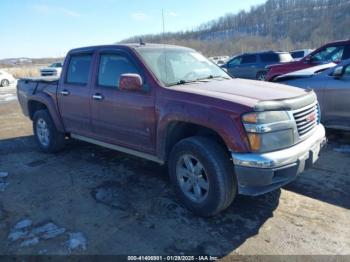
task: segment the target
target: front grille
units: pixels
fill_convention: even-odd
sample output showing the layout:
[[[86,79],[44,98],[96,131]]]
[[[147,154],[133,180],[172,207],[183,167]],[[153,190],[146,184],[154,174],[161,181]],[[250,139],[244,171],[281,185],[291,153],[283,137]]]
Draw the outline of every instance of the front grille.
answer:
[[[314,129],[319,122],[320,118],[320,114],[318,105],[319,104],[315,103],[308,106],[294,111],[293,114],[296,124],[299,136],[301,138],[305,137],[310,132]]]

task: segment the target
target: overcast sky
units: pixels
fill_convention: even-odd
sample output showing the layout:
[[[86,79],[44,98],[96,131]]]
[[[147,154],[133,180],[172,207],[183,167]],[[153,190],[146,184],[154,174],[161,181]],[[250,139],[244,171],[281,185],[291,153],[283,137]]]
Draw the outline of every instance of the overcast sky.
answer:
[[[236,13],[242,9],[249,10],[251,6],[264,3],[266,0],[169,0],[49,0],[0,0],[0,58],[21,57],[53,57],[64,56],[69,49],[82,46],[113,43],[134,35],[153,33],[158,33],[162,31],[162,9],[164,10],[166,31],[174,31],[192,29],[203,23],[228,13]]]

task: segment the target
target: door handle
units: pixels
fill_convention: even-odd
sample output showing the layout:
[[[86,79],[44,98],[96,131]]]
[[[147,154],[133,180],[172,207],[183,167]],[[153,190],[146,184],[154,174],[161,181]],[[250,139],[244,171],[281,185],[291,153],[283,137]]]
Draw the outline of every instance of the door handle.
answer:
[[[104,99],[103,95],[99,93],[94,94],[92,97],[95,101],[96,100],[100,101]]]
[[[65,89],[60,92],[63,96],[67,96],[71,93],[67,90]]]

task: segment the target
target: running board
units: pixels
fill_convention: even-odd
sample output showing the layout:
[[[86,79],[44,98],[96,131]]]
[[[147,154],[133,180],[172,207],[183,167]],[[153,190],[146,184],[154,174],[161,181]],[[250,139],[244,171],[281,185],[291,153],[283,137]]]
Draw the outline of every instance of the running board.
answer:
[[[90,143],[107,148],[114,150],[131,155],[149,160],[160,164],[164,164],[164,161],[159,158],[155,156],[150,154],[144,153],[131,149],[123,147],[108,143],[102,142],[101,141],[75,134],[70,134],[71,138],[72,138]]]

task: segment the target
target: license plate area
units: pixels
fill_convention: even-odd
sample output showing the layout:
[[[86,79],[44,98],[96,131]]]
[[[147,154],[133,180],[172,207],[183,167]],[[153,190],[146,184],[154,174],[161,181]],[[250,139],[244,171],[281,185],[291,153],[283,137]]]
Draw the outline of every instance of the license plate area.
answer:
[[[318,144],[314,145],[311,149],[312,164],[313,163],[314,163],[318,160],[320,151],[320,144]]]

